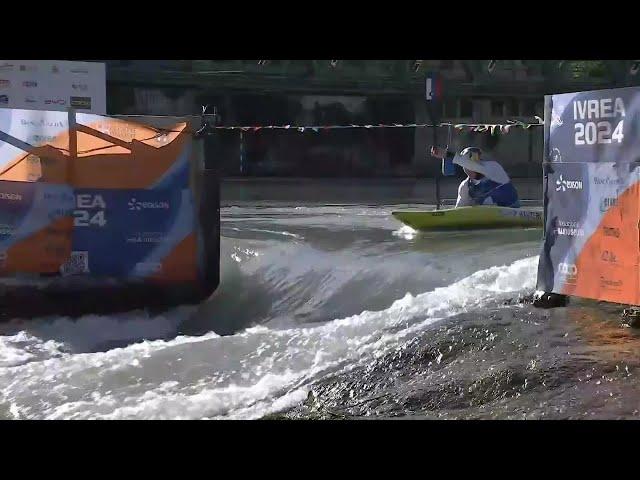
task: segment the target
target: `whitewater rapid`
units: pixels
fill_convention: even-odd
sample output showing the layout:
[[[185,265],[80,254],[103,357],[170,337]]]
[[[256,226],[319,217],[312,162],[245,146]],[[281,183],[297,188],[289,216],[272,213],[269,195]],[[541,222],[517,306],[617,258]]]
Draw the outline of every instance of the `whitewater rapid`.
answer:
[[[223,210],[222,285],[214,297],[200,307],[184,306],[156,316],[139,311],[117,316],[88,316],[75,320],[60,317],[25,321],[15,320],[0,327],[0,418],[33,419],[254,419],[289,408],[305,400],[314,383],[330,375],[358,367],[402,346],[430,325],[465,312],[483,311],[519,294],[532,292],[535,286],[539,232],[495,233],[473,237],[458,235],[423,237],[405,229],[388,215],[392,207],[334,206],[322,207],[227,208]]]

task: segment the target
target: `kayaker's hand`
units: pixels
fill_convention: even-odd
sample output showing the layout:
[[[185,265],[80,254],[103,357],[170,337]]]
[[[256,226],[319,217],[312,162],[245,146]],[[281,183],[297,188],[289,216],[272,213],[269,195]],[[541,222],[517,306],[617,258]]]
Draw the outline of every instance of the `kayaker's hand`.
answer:
[[[447,152],[445,148],[440,147],[432,146],[430,150],[430,153],[433,157],[441,159],[445,158]]]

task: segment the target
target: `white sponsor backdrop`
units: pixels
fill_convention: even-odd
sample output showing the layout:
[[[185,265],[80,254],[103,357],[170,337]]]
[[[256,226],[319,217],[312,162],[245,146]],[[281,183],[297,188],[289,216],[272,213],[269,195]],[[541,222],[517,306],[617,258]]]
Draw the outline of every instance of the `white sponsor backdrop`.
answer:
[[[0,108],[60,111],[65,111],[71,107],[80,112],[88,112],[106,115],[106,85],[105,64],[94,62],[59,61],[49,60],[0,60]]]
[[[40,146],[51,142],[53,138],[68,130],[68,112],[15,109],[7,110],[0,110],[0,131],[5,133],[32,146]],[[26,155],[24,150],[4,141],[0,140],[0,172],[8,164]],[[76,122],[85,125],[90,125],[100,121],[103,117],[92,114],[76,113]],[[109,130],[98,125],[97,129],[109,134]]]

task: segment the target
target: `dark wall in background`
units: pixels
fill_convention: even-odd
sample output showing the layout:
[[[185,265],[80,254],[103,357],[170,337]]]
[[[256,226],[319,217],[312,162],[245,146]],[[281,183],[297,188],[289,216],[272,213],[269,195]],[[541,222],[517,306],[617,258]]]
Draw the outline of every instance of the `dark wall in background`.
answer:
[[[267,177],[410,177],[433,176],[440,164],[426,154],[433,141],[431,129],[385,128],[377,129],[320,130],[272,130],[262,129],[255,131],[219,131],[214,153],[225,176]],[[218,95],[204,94],[192,89],[109,86],[109,111],[127,114],[198,115],[202,105],[215,106],[223,125],[327,125],[415,123],[429,122],[430,117],[425,116],[424,101],[401,95],[315,95],[224,93]],[[506,137],[471,132],[459,133],[452,134],[452,149],[468,145],[476,145],[494,152],[513,176],[539,176],[536,160],[541,154],[540,132],[515,132]],[[438,143],[444,145],[447,139],[447,129],[438,129]],[[532,136],[536,137],[533,149]]]

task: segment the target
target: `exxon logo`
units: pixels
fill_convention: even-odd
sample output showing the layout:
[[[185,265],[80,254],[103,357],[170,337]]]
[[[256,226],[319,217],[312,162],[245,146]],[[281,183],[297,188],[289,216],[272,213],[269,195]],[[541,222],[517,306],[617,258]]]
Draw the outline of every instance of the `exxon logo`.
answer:
[[[565,180],[562,174],[560,174],[559,178],[556,182],[556,191],[565,191],[569,189],[582,190],[583,186],[583,182],[575,180]]]

